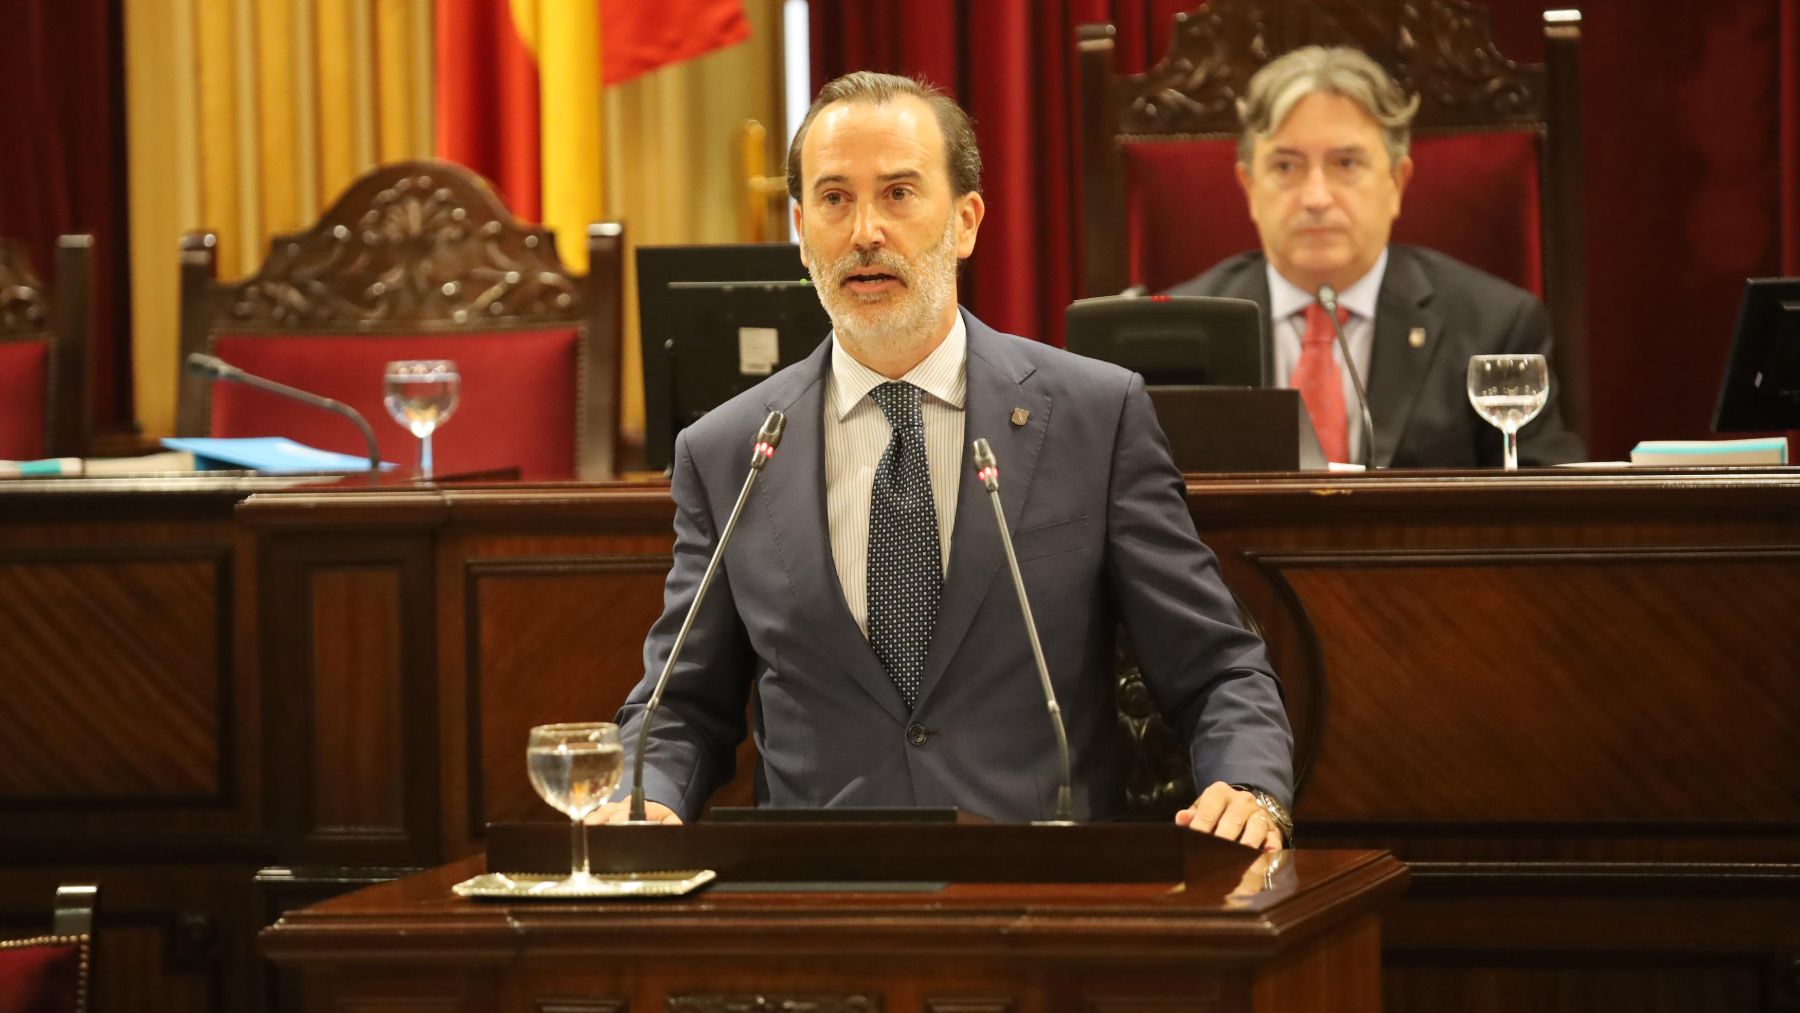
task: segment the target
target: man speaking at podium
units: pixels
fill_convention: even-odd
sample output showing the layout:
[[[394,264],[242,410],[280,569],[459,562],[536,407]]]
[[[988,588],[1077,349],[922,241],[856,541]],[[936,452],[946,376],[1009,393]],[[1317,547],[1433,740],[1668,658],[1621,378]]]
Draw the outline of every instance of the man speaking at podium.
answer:
[[[984,213],[978,149],[967,114],[929,86],[898,77],[858,72],[827,84],[803,120],[789,153],[788,182],[802,253],[835,330],[812,355],[714,410],[679,434],[674,456],[675,546],[662,615],[645,642],[647,672],[619,714],[628,753],[638,741],[643,713],[744,479],[751,446],[766,414],[779,409],[788,419],[779,452],[764,468],[668,679],[650,733],[644,783],[650,819],[692,820],[731,772],[752,702],[759,802],[775,806],[952,806],[1007,822],[1047,817],[1059,779],[1056,740],[991,505],[969,462],[971,441],[990,440],[1000,472],[1000,495],[1069,737],[1075,817],[1094,820],[1122,814],[1128,761],[1114,701],[1113,638],[1122,621],[1159,708],[1188,746],[1200,797],[1176,822],[1256,847],[1280,847],[1291,791],[1291,733],[1262,641],[1242,628],[1213,556],[1198,540],[1179,476],[1137,375],[992,329],[956,306],[957,264],[972,253]],[[601,818],[624,819],[622,804]]]

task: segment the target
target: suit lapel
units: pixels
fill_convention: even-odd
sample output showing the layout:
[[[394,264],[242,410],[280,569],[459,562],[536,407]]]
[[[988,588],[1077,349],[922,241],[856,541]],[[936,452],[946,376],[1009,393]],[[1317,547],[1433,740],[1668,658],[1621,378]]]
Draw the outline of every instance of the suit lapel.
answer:
[[[1052,408],[1051,399],[1025,382],[1035,369],[1011,344],[1016,340],[1000,334],[965,313],[969,341],[964,443],[949,567],[917,700],[922,707],[956,655],[984,599],[996,585],[996,575],[1006,565],[988,494],[975,477],[970,448],[977,437],[989,440],[999,466],[1001,502],[1009,529],[1016,531],[1044,443]],[[1024,426],[1011,423],[1015,408],[1024,408],[1029,414]]]
[[[807,634],[838,660],[840,667],[899,723],[908,716],[893,683],[870,648],[844,598],[832,554],[824,484],[824,442],[822,436],[824,396],[831,344],[827,339],[798,372],[799,379],[812,381],[797,391],[771,391],[767,407],[790,415],[779,457],[769,465],[758,494],[768,493],[765,503],[775,544]],[[783,463],[789,465],[781,473],[774,470]]]
[[[1383,468],[1392,462],[1422,386],[1422,379],[1442,339],[1442,319],[1428,307],[1434,290],[1421,266],[1406,247],[1393,245],[1378,299],[1367,389],[1375,428],[1374,464]],[[1422,332],[1424,341],[1416,347],[1410,336],[1416,331]]]

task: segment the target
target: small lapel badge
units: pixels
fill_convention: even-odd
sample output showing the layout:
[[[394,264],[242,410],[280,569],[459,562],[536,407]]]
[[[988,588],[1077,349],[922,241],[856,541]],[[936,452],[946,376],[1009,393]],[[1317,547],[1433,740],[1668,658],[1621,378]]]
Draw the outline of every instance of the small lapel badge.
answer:
[[[1021,407],[1016,407],[1011,411],[1010,422],[1015,427],[1023,427],[1029,419],[1030,413],[1028,410]]]
[[[1417,349],[1422,348],[1426,344],[1427,336],[1425,328],[1421,327],[1414,327],[1409,331],[1407,340],[1410,347]]]

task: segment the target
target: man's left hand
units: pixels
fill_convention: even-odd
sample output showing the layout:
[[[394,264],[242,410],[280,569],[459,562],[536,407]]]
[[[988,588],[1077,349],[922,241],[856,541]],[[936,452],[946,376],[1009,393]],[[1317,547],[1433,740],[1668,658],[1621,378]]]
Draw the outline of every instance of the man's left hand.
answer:
[[[1266,851],[1280,850],[1283,846],[1282,830],[1256,801],[1250,792],[1238,789],[1224,782],[1214,782],[1205,789],[1191,806],[1175,814],[1176,825]]]

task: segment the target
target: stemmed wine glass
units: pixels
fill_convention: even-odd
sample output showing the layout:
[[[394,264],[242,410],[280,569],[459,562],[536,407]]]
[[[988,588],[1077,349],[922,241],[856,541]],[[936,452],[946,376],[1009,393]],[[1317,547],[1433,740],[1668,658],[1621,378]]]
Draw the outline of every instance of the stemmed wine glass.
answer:
[[[1517,431],[1538,414],[1546,404],[1549,392],[1549,377],[1546,359],[1542,354],[1498,354],[1471,356],[1467,373],[1467,388],[1470,401],[1477,413],[1502,431],[1504,442],[1504,470],[1518,470]]]
[[[622,775],[622,752],[618,725],[611,723],[567,723],[536,726],[530,730],[527,751],[528,776],[535,790],[549,805],[569,816],[572,822],[571,875],[551,888],[555,892],[592,890],[599,881],[591,875],[584,822],[586,816],[605,803],[618,786]]]
[[[403,360],[386,363],[384,377],[384,403],[391,416],[420,440],[419,477],[429,479],[432,475],[432,437],[436,429],[449,421],[459,403],[461,379],[455,362],[445,360]]]

